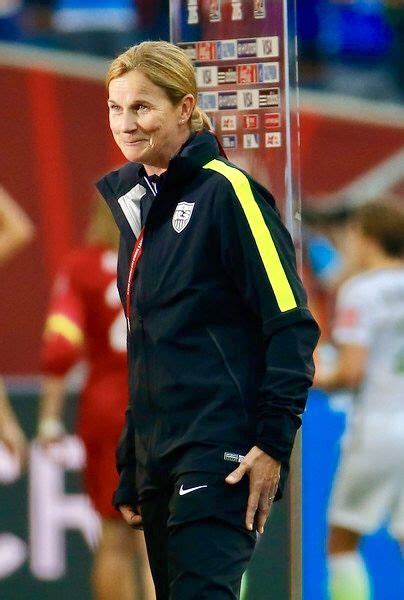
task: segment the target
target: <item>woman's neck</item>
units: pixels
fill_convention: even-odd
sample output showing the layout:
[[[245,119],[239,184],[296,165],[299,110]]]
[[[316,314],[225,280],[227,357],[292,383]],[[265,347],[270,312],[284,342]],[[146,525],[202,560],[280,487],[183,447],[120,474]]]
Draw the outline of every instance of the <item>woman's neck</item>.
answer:
[[[157,165],[152,165],[144,164],[144,167],[148,176],[156,175],[159,176],[163,173],[168,169],[169,162],[178,154],[181,149],[191,136],[191,131],[187,128],[179,137],[176,142],[171,149],[166,159],[161,164]]]
[[[168,166],[164,168],[157,167],[150,165],[143,164],[147,175],[148,176],[156,175],[159,176],[165,172],[167,170]]]

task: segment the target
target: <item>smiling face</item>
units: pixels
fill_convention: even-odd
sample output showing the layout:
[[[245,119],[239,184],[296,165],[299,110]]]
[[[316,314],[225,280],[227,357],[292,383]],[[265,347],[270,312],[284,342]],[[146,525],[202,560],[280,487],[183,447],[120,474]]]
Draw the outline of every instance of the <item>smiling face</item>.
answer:
[[[110,127],[117,145],[128,160],[134,162],[141,162],[145,167],[148,174],[159,174],[167,169],[169,161],[177,152],[190,135],[190,131],[188,123],[195,101],[191,94],[186,95],[176,107],[172,104],[164,89],[156,85],[140,71],[132,70],[112,80],[109,85],[109,97],[108,102]]]

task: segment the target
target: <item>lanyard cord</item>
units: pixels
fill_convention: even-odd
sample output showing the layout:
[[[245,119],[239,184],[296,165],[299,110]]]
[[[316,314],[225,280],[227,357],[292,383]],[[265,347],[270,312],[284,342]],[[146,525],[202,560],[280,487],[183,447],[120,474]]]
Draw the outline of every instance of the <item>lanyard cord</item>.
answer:
[[[131,290],[137,265],[139,261],[142,254],[142,250],[144,233],[144,226],[140,233],[133,250],[131,258],[126,291],[126,316],[128,328],[130,333],[130,312]]]

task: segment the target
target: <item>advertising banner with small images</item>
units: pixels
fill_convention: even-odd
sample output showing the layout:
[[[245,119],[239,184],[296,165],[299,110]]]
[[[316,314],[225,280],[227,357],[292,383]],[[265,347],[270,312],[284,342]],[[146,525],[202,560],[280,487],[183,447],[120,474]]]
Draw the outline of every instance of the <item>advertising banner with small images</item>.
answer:
[[[286,0],[171,0],[171,29],[172,41],[180,46],[194,63],[198,86],[198,103],[210,118],[213,127],[229,159],[249,173],[273,193],[288,228],[298,236],[298,228],[294,227],[293,218],[298,195],[292,188],[297,179],[292,162],[292,146],[298,142],[293,139],[290,105],[290,66],[290,56],[288,38],[288,17]]]

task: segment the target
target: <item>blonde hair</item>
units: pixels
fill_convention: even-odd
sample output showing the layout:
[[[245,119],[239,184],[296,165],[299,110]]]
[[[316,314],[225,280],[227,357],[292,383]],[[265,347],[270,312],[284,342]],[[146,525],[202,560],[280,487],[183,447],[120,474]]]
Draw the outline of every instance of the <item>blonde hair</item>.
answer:
[[[154,84],[164,89],[173,106],[177,106],[185,95],[190,94],[197,100],[197,86],[195,74],[192,63],[185,53],[178,47],[165,41],[145,41],[130,48],[113,60],[107,74],[106,81],[107,88],[112,80],[134,70],[141,72]],[[206,129],[211,131],[212,127],[208,116],[196,103],[189,122],[191,131],[196,132]]]

